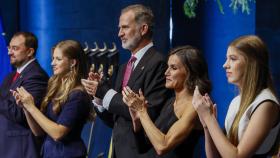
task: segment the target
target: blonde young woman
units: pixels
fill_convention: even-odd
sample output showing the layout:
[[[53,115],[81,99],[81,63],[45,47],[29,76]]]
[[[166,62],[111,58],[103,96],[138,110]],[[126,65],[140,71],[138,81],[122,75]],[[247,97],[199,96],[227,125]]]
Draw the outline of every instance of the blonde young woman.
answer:
[[[274,92],[271,76],[269,70],[269,60],[267,48],[261,39],[253,35],[249,36],[243,36],[233,41],[228,48],[226,61],[223,66],[225,69],[228,82],[237,86],[240,94],[233,99],[229,107],[225,122],[226,134],[224,134],[219,126],[215,116],[215,108],[209,96],[201,95],[197,87],[194,93],[193,104],[204,127],[205,139],[205,144],[207,157],[216,157],[218,156],[232,158],[266,157],[272,152],[280,126],[279,121],[279,104]]]
[[[145,104],[145,99],[140,89],[139,95],[133,92],[129,87],[125,87],[123,91],[123,100],[130,108],[132,118],[134,118],[134,129],[138,145],[139,151],[145,150],[149,150],[147,157],[158,157],[158,156],[166,158],[180,158],[193,157],[194,149],[199,137],[202,133],[201,126],[199,122],[198,117],[192,105],[192,99],[195,85],[198,85],[199,89],[204,93],[210,93],[211,85],[208,76],[208,71],[206,62],[199,50],[191,46],[182,46],[171,51],[168,61],[168,68],[165,73],[166,79],[165,87],[174,91],[175,96],[170,98],[163,106],[159,116],[154,124],[147,111],[148,110]],[[139,132],[138,131],[141,127],[142,126],[149,140],[150,141],[145,141],[146,137],[139,137]],[[150,143],[153,145],[148,148],[142,148],[145,147],[149,147]]]
[[[72,40],[60,41],[54,48],[52,55],[52,66],[54,75],[49,79],[47,92],[39,110],[34,103],[34,98],[22,87],[17,88],[13,93],[17,101],[18,105],[23,107],[29,125],[36,136],[40,136],[46,134],[43,145],[42,152],[44,158],[69,157],[86,157],[86,148],[80,136],[83,127],[89,114],[90,100],[80,83],[81,78],[84,78],[87,73],[86,68],[86,59],[82,47],[78,42]]]

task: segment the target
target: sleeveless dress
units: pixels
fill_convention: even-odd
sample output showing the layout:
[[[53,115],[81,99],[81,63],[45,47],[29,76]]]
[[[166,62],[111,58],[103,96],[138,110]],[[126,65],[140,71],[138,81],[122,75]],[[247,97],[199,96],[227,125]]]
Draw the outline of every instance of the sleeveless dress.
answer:
[[[149,149],[147,158],[148,157],[171,158],[192,158],[194,154],[195,148],[198,143],[200,136],[202,136],[203,132],[202,130],[195,130],[194,128],[181,144],[177,145],[175,148],[163,155],[159,156],[156,152],[151,144],[149,144]],[[175,114],[173,105],[175,100],[175,98],[173,97],[167,101],[161,112],[159,117],[156,119],[155,124],[158,129],[165,134],[167,134],[167,133],[170,128],[178,119],[176,115]],[[140,140],[139,139],[142,139],[138,137],[138,142],[142,141]],[[148,141],[149,141],[147,137],[146,139]]]
[[[250,118],[253,113],[259,106],[262,102],[267,101],[271,101],[275,103],[279,106],[279,104],[274,94],[268,89],[263,89],[257,96],[254,101],[250,104],[248,108],[244,113],[240,120],[238,130],[238,137],[239,141],[240,141],[247,127],[250,120]],[[263,158],[270,151],[276,140],[280,125],[279,121],[276,126],[272,128],[264,141],[258,149],[255,154],[258,155],[263,155]],[[231,127],[240,105],[241,96],[239,94],[238,96],[234,98],[230,104],[226,117],[225,122],[225,126],[227,134],[229,133]]]

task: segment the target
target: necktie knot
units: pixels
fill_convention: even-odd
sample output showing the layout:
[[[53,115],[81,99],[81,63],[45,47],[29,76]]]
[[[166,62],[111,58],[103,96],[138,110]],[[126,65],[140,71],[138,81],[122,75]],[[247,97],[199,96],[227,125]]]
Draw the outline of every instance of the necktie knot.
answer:
[[[131,74],[133,70],[134,62],[138,59],[134,56],[131,56],[131,57],[128,62],[126,66],[126,68],[123,80],[122,86],[125,87],[127,84]]]
[[[20,75],[20,73],[16,72],[14,76],[13,77],[12,82],[14,82]]]
[[[134,56],[131,56],[131,57],[128,62],[129,63],[133,63],[138,59]]]

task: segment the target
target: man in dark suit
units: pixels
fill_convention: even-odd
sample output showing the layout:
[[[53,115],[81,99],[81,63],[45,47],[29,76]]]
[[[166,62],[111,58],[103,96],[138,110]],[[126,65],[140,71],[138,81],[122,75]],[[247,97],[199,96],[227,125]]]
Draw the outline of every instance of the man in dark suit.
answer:
[[[28,158],[34,158],[39,157],[39,152],[40,144],[38,144],[27,123],[23,109],[16,104],[16,101],[12,95],[11,91],[16,89],[18,87],[23,87],[29,92],[30,92],[35,99],[36,105],[39,106],[47,88],[48,76],[38,63],[35,58],[35,54],[38,44],[37,39],[34,34],[27,32],[17,32],[12,38],[9,45],[9,50],[10,62],[17,70],[9,74],[4,80],[0,88],[0,157],[3,158]]]
[[[136,144],[134,137],[133,126],[129,109],[123,101],[121,91],[124,86],[128,86],[136,92],[141,89],[149,103],[148,104],[148,110],[150,117],[154,120],[158,115],[165,100],[167,95],[167,91],[165,88],[165,80],[164,73],[167,68],[165,58],[159,53],[155,49],[153,45],[152,38],[154,22],[153,14],[151,10],[142,5],[132,5],[123,9],[119,20],[119,36],[122,42],[122,47],[131,51],[131,58],[127,63],[121,66],[117,75],[114,89],[110,89],[106,81],[96,81],[94,76],[91,78],[91,72],[89,75],[91,79],[85,80],[81,80],[89,94],[96,97],[94,104],[97,112],[101,119],[105,121],[105,123],[113,127],[113,156],[119,158],[134,158],[141,157],[141,154],[137,151]],[[131,73],[127,74],[130,68],[134,69]],[[103,100],[98,102],[98,98]]]

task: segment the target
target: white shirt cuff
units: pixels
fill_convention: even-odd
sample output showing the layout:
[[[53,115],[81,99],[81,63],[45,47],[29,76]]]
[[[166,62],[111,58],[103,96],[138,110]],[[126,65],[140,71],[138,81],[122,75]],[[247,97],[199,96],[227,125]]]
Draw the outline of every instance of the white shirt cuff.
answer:
[[[111,101],[115,94],[117,94],[117,92],[115,90],[111,89],[105,94],[105,95],[103,99],[103,109],[104,107],[107,111],[109,108],[109,106]]]
[[[103,106],[97,103],[96,100],[92,100],[93,105],[98,109],[98,111],[102,113],[103,112],[106,110]]]

